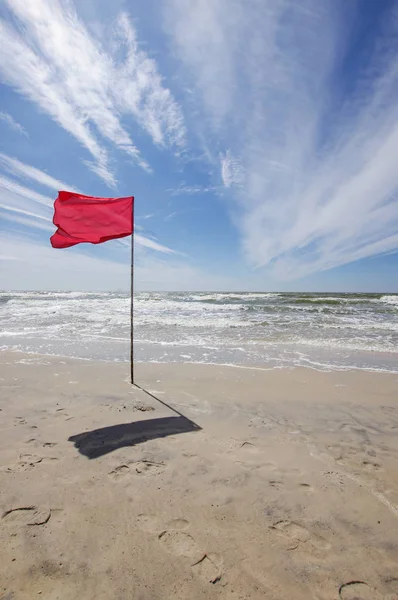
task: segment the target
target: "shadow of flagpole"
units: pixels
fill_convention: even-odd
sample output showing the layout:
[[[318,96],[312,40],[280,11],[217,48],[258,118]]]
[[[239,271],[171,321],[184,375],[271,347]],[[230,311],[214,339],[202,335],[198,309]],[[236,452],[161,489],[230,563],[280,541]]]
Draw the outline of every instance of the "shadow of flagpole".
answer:
[[[174,408],[165,402],[160,399],[156,396],[139,385],[135,383],[133,385],[140,390],[167,408],[181,417],[185,419],[188,419],[184,415]],[[192,422],[198,429],[198,430],[202,429],[199,426]]]
[[[202,431],[201,427],[165,402],[160,399],[137,384],[133,384],[139,389],[158,402],[176,414],[178,416],[164,417],[114,425],[80,433],[69,437],[67,440],[73,443],[80,453],[90,459],[98,458],[115,450],[125,447],[132,447],[136,445],[153,439],[162,438],[173,435],[184,433]]]

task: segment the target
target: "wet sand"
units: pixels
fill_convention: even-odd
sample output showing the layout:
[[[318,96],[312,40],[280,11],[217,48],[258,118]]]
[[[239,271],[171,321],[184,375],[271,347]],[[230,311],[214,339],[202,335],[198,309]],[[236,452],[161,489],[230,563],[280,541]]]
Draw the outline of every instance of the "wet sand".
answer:
[[[398,375],[357,372],[322,373],[308,369],[265,371],[202,365],[138,364],[135,379],[150,395],[128,383],[128,364],[98,363],[2,352],[0,356],[1,397],[0,406],[0,600],[109,600],[257,599],[274,600],[389,600],[398,599]],[[177,409],[175,413],[155,398]]]

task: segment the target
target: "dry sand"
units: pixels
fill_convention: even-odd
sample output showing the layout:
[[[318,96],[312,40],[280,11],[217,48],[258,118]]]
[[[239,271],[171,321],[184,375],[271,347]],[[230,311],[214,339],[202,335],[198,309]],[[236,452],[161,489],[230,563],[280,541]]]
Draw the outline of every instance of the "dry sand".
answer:
[[[198,599],[331,600],[397,600],[398,594],[398,376],[363,372],[321,373],[305,369],[268,371],[197,365],[137,365],[137,382],[155,396],[176,408],[183,416],[173,413],[154,398],[128,384],[128,365],[76,361],[1,352],[0,525],[0,599],[5,600],[194,600]]]

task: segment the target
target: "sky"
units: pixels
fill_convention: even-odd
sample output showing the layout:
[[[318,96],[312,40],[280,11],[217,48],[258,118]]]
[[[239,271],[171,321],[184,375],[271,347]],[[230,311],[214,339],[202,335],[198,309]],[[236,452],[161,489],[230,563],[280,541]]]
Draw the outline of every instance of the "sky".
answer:
[[[61,189],[102,197],[135,196],[135,286],[139,290],[340,291],[398,292],[398,2],[392,0],[173,0],[0,0],[0,285],[1,289],[124,290],[130,287],[130,238],[97,245],[84,244],[58,251],[50,246],[54,200]]]

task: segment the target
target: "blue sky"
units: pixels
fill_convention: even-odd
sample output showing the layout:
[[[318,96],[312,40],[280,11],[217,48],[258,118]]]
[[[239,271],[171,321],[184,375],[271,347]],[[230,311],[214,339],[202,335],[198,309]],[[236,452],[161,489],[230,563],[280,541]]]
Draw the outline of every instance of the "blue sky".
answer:
[[[0,0],[1,61],[0,66],[0,148],[1,288],[6,289],[129,289],[129,239],[114,241],[98,246],[82,245],[66,250],[53,250],[48,242],[52,231],[52,203],[59,189],[76,190],[93,196],[136,196],[136,283],[138,289],[175,290],[257,290],[398,291],[398,62],[398,6],[395,1],[297,0],[89,0]]]

